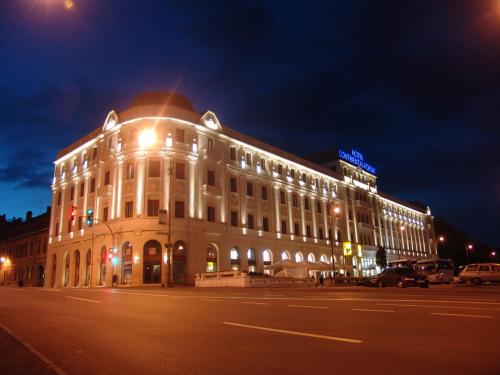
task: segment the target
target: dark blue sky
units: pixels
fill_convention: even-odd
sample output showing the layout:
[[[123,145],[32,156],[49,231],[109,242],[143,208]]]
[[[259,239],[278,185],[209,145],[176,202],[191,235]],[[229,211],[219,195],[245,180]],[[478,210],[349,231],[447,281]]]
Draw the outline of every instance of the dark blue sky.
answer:
[[[50,203],[50,186],[56,152],[100,125],[111,108],[123,109],[138,92],[175,90],[191,98],[197,110],[211,109],[228,126],[300,155],[339,146],[363,150],[366,160],[377,168],[380,189],[405,200],[419,200],[430,205],[434,215],[444,216],[477,239],[499,245],[500,176],[500,0],[376,1],[279,2],[149,1],[75,0],[72,10],[65,10],[62,0],[6,0],[0,2],[0,206],[0,213],[19,217],[31,208],[37,215]]]

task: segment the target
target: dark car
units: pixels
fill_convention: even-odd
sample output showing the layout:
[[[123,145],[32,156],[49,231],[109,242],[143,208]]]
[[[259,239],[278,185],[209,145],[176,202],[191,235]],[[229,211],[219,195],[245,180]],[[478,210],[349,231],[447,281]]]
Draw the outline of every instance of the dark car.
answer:
[[[392,286],[404,287],[415,286],[425,288],[429,287],[429,281],[419,275],[413,268],[407,267],[398,267],[396,268],[388,268],[378,275],[376,279],[376,283],[379,287]]]

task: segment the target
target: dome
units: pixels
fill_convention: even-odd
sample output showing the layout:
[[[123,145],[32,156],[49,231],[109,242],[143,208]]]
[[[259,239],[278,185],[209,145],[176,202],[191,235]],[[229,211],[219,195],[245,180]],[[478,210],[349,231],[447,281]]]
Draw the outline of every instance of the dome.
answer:
[[[150,93],[145,93],[135,96],[133,102],[129,108],[141,106],[163,106],[174,107],[186,110],[192,112],[196,112],[190,100],[186,97],[182,95],[176,93],[170,92],[148,92]]]

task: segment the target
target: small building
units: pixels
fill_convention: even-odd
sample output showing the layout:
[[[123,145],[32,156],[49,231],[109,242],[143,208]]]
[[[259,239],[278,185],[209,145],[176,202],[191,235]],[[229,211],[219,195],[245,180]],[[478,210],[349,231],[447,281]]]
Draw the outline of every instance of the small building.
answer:
[[[0,285],[19,284],[26,286],[40,287],[45,285],[45,268],[47,253],[50,216],[51,209],[48,207],[46,212],[36,217],[32,217],[32,212],[28,210],[25,220],[19,219],[15,219],[11,222],[7,222],[2,215],[2,220],[4,223],[0,236]]]

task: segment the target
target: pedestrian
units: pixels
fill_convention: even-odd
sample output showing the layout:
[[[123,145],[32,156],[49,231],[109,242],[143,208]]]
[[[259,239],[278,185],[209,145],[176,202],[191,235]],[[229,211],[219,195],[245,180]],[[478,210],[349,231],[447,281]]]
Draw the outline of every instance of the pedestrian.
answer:
[[[112,278],[112,287],[115,288],[117,287],[118,280],[118,276],[117,275],[113,275]]]

